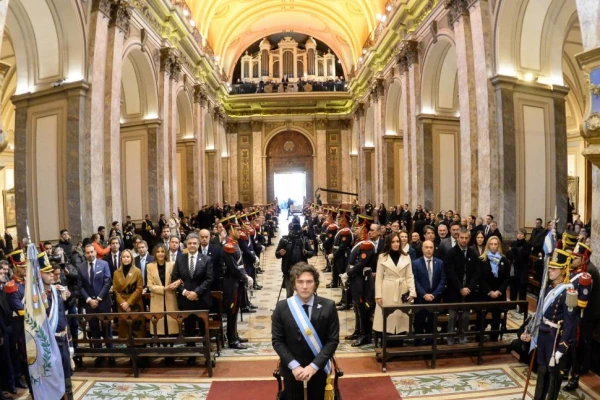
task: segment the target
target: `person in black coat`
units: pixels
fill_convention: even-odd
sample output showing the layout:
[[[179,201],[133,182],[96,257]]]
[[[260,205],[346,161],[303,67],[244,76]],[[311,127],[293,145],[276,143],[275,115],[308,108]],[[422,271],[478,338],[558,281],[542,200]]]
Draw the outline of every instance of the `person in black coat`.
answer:
[[[309,399],[323,399],[325,394],[325,387],[327,375],[326,371],[329,361],[333,356],[339,344],[339,320],[334,301],[316,295],[315,292],[319,285],[319,274],[314,267],[304,262],[300,262],[293,267],[290,275],[297,293],[294,297],[278,302],[272,316],[272,344],[280,359],[280,371],[284,381],[285,388],[281,398],[285,400],[298,400],[305,399],[302,381],[308,381],[307,393]],[[290,303],[295,304],[299,307],[300,313],[306,313],[313,329],[308,333],[303,333],[297,323],[290,308]],[[313,352],[304,337],[309,334],[318,336],[322,345],[320,349]]]
[[[0,270],[0,362],[3,367],[3,372],[0,377],[0,400],[5,399],[2,395],[2,390],[6,390],[13,394],[17,393],[15,385],[15,374],[11,359],[11,347],[10,343],[14,342],[11,337],[12,333],[11,327],[12,321],[12,311],[8,302],[4,289],[4,285],[8,280],[8,276],[4,275]],[[6,263],[6,261],[1,262]]]
[[[506,289],[508,288],[510,275],[510,265],[508,261],[501,251],[501,240],[497,237],[493,236],[488,239],[486,246],[486,250],[479,259],[480,281],[480,294],[482,301],[506,301]],[[492,331],[500,329],[500,319],[502,311],[500,308],[494,308],[490,310],[492,316],[491,327]],[[489,335],[492,341],[497,341],[500,333],[493,333]]]
[[[522,228],[517,232],[517,239],[511,243],[507,256],[511,263],[510,290],[510,301],[521,300],[526,300],[529,268],[529,257],[531,253],[531,246],[525,239],[527,233],[526,229]],[[518,312],[522,314],[524,310],[519,308]]]
[[[477,295],[479,282],[478,257],[468,245],[470,238],[470,231],[462,227],[459,232],[457,243],[446,255],[444,262],[446,273],[447,287],[444,296],[444,302],[449,303],[472,302],[477,300]],[[448,329],[450,333],[454,330],[457,314],[456,310],[449,310],[449,314]],[[468,330],[469,320],[469,313],[463,313],[462,318],[460,322],[462,331]],[[465,336],[459,338],[460,343],[466,343],[467,339]],[[455,338],[448,338],[448,344],[453,344]]]
[[[210,243],[210,233],[207,229],[200,230],[200,247],[198,251],[202,254],[210,257],[213,268],[213,281],[211,287],[211,291],[221,291],[223,287],[222,285],[223,269],[222,251],[221,246]]]

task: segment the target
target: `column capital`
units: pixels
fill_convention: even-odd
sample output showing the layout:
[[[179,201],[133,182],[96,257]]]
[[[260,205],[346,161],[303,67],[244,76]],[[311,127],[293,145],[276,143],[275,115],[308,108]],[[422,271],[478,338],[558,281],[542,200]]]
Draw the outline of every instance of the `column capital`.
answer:
[[[414,40],[404,40],[399,43],[398,48],[398,63],[401,72],[406,72],[414,63],[418,63],[418,42]]]
[[[323,119],[317,119],[316,124],[316,129],[319,130],[326,130],[327,126],[327,120]]]
[[[112,4],[110,13],[111,23],[123,32],[126,38],[129,34],[131,14],[132,5],[129,0],[111,0]]]
[[[262,131],[263,123],[262,121],[251,121],[251,131],[254,132],[258,132]]]
[[[179,56],[179,51],[174,47],[162,47],[160,50],[160,70],[170,75],[173,80],[178,80],[181,69],[181,62]]]
[[[206,89],[204,84],[197,84],[192,88],[194,88],[194,92],[193,97],[195,103],[199,103],[202,104],[202,102],[206,101],[208,97]]]
[[[454,24],[461,16],[469,16],[469,7],[479,0],[446,0],[444,5],[448,12],[448,17],[451,28]]]
[[[105,17],[110,18],[111,18],[111,13],[113,1],[111,0],[93,0],[92,5],[92,11],[97,11],[102,13]]]

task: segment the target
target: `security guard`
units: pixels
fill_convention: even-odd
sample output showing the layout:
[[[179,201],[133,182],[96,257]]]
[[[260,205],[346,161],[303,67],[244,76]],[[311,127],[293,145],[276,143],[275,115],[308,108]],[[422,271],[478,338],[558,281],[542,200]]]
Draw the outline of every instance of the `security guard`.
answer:
[[[12,350],[11,356],[15,375],[16,386],[20,388],[29,388],[30,393],[32,393],[25,343],[24,318],[25,312],[23,302],[25,295],[25,284],[27,264],[22,250],[17,250],[7,255],[8,260],[12,263],[13,273],[12,279],[6,284],[4,289],[7,296],[7,300],[15,318],[12,321],[12,336],[16,342],[12,349],[16,348],[16,351]],[[20,377],[24,374],[26,381],[26,386]]]
[[[573,342],[576,330],[577,292],[569,281],[568,269],[572,259],[571,253],[563,250],[556,249],[548,270],[549,284],[543,304],[542,321],[540,322],[537,349],[538,374],[534,400],[557,400],[562,379],[559,365],[559,361],[569,348],[569,344]]]
[[[578,308],[581,312],[576,312],[577,330],[575,341],[571,345],[564,358],[565,365],[564,366],[565,376],[569,377],[569,368],[570,370],[570,379],[562,390],[571,391],[577,389],[585,351],[584,349],[582,333],[587,329],[593,329],[593,326],[588,327],[589,322],[583,318],[584,313],[591,295],[593,281],[591,275],[587,272],[589,259],[592,253],[591,249],[584,243],[578,241],[571,253],[572,257],[570,272],[570,281],[578,294]]]
[[[55,337],[58,348],[60,352],[65,383],[65,393],[68,400],[73,400],[73,393],[71,379],[72,373],[71,360],[69,350],[69,334],[64,301],[63,296],[67,297],[71,296],[66,287],[59,285],[55,285],[53,290],[54,279],[53,268],[49,261],[45,252],[38,254],[41,275],[48,300],[48,307],[45,312],[49,317],[53,307],[57,307],[57,323]]]

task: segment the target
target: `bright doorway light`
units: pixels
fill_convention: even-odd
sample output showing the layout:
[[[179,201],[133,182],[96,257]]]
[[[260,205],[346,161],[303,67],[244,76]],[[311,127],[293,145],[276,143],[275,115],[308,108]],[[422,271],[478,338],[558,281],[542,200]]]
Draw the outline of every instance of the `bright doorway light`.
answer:
[[[274,173],[274,195],[278,198],[279,204],[285,203],[287,205],[288,197],[293,200],[295,205],[302,205],[304,197],[306,196],[306,172],[293,172],[291,173]]]

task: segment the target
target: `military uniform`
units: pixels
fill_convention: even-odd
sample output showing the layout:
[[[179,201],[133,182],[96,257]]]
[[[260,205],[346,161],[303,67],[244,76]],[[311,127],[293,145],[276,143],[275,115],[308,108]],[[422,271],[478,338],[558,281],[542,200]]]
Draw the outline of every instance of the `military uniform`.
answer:
[[[230,349],[231,348],[243,349],[247,348],[240,343],[237,328],[237,317],[240,307],[240,301],[245,295],[244,287],[249,285],[252,280],[245,271],[242,252],[237,242],[230,238],[227,243],[223,246],[223,258],[225,269],[223,284],[223,301],[227,318],[227,336]]]
[[[563,389],[567,391],[571,391],[577,389],[585,352],[581,335],[583,330],[589,328],[583,324],[589,322],[583,319],[583,315],[591,295],[593,282],[592,277],[587,271],[587,266],[592,252],[590,248],[583,243],[578,242],[575,246],[571,253],[573,257],[581,258],[581,264],[577,267],[570,268],[570,282],[578,294],[578,308],[580,311],[575,313],[575,318],[577,326],[576,336],[565,355],[562,365],[565,376],[571,375],[568,383]]]
[[[540,323],[537,344],[537,352],[538,374],[534,400],[556,400],[560,391],[561,379],[560,369],[556,358],[565,354],[575,337],[577,322],[576,324],[577,293],[574,289],[572,284],[563,282],[557,285],[549,286],[543,302],[543,317]],[[549,268],[567,269],[571,261],[571,255],[565,251],[557,249],[552,261],[550,261]]]
[[[323,241],[323,248],[324,254],[327,260],[327,266],[325,272],[331,272],[333,268],[331,260],[330,261],[329,256],[332,252],[335,238],[339,229],[338,225],[334,223],[329,223],[326,228],[325,237]]]
[[[352,249],[353,237],[351,230],[348,228],[343,228],[335,235],[332,251],[333,260],[332,269],[332,282],[326,287],[333,288],[338,288],[340,281],[340,275],[345,273],[349,258],[351,249]]]
[[[359,346],[370,343],[371,331],[371,324],[370,317],[375,304],[373,291],[374,285],[371,268],[373,261],[376,257],[376,250],[374,244],[368,240],[363,240],[355,244],[351,251],[348,267],[345,274],[348,278],[349,289],[355,315],[355,332],[347,338],[348,340],[355,339],[351,346]]]

